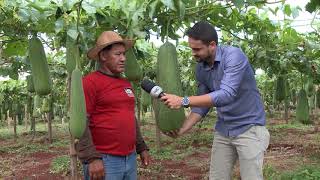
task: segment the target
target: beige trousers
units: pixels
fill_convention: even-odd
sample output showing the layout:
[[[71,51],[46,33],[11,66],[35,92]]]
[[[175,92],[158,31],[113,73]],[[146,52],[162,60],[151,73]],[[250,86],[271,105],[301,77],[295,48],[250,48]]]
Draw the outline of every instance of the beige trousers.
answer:
[[[227,137],[223,136],[217,132],[215,132],[213,143],[211,158],[209,180],[231,180],[232,176],[233,168],[236,161],[239,159],[241,180],[263,180],[263,171],[262,173],[264,153],[269,145],[270,134],[267,129],[263,126],[253,126],[242,134],[236,137]]]

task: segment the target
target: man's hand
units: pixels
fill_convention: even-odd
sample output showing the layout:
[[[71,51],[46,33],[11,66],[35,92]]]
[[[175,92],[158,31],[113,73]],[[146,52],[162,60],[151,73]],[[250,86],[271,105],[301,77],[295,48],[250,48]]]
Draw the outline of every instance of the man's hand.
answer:
[[[100,180],[104,178],[105,174],[103,162],[101,159],[97,159],[93,161],[89,164],[89,171],[90,179],[95,180]]]
[[[140,157],[141,161],[144,166],[148,166],[150,162],[151,158],[151,157],[148,152],[149,151],[145,150],[140,153]]]
[[[164,134],[168,136],[173,138],[177,138],[182,135],[186,132],[187,132],[187,128],[186,130],[184,127],[181,128],[177,130],[174,130],[166,132],[163,132]]]
[[[163,132],[164,134],[173,138],[176,138],[186,133],[191,129],[193,125],[197,123],[201,119],[201,115],[196,113],[191,112],[184,122],[181,128],[180,129],[167,132]]]
[[[179,131],[181,130],[171,130],[173,131],[163,132],[163,133],[168,136],[173,138],[177,138],[179,135]]]
[[[178,109],[182,107],[182,100],[183,98],[176,95],[170,94],[166,94],[160,98],[164,103],[166,105],[170,108],[173,109]]]

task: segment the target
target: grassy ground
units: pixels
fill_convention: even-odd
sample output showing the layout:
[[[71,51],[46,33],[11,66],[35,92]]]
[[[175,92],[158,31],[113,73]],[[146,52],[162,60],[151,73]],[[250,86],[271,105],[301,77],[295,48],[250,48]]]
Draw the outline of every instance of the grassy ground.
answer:
[[[69,143],[68,128],[66,125],[54,124],[53,131],[54,142],[49,144],[46,137],[46,128],[45,124],[38,124],[36,128],[37,130],[36,136],[32,141],[32,135],[22,126],[18,126],[18,138],[15,143],[13,136],[13,130],[6,127],[0,129],[0,178],[17,179],[64,179],[69,177]],[[161,134],[161,147],[159,150],[156,144],[155,128],[155,124],[149,114],[147,114],[142,129],[143,135],[150,148],[150,152],[153,158],[150,166],[146,168],[139,165],[138,172],[141,180],[162,179],[177,180],[181,179],[186,180],[208,179],[209,164],[213,134],[214,117],[207,118],[200,124],[193,128],[191,132],[184,136],[177,139],[173,139]],[[268,119],[268,128],[271,134],[271,139],[269,148],[265,155],[264,176],[266,180],[287,180],[292,179],[299,180],[312,179],[316,180],[320,179],[320,133],[313,131],[315,127],[298,124],[285,124],[283,120],[279,119]],[[239,179],[239,168],[237,164],[234,171],[234,179]]]

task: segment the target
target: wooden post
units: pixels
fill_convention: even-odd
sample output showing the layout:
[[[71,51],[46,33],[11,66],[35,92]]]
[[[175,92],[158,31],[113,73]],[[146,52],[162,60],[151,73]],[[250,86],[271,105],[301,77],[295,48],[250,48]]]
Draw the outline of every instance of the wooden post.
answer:
[[[14,132],[14,142],[18,141],[17,140],[17,115],[14,114],[13,116],[13,120]]]
[[[157,104],[156,100],[152,99],[153,111],[151,111],[152,113],[152,117],[153,117],[155,121],[156,135],[156,142],[157,152],[160,152],[161,150],[161,134],[160,130],[157,125],[157,121],[156,118],[157,120],[158,111]]]

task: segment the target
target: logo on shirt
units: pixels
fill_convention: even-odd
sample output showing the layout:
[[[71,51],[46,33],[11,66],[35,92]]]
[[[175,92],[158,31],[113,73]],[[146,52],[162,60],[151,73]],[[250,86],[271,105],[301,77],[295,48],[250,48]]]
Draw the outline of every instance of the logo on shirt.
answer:
[[[129,88],[125,88],[124,90],[125,92],[128,96],[129,97],[134,97],[134,95],[133,91]]]

